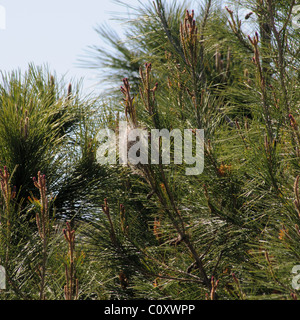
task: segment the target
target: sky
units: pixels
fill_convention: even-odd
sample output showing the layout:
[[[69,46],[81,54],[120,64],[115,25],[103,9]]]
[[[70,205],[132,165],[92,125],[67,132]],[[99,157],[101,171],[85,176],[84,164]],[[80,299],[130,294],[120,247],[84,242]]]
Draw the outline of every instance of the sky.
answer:
[[[112,26],[118,33],[122,33],[122,23],[112,20],[113,12],[121,12],[125,14],[129,12],[128,7],[120,5],[110,0],[0,0],[0,34],[0,71],[10,71],[20,69],[24,72],[32,61],[35,65],[47,64],[50,70],[54,70],[58,77],[65,75],[67,79],[77,79],[84,78],[84,88],[88,91],[96,90],[96,71],[78,67],[78,60],[85,54],[89,46],[95,45],[99,46],[104,45],[94,29],[103,22]],[[137,5],[139,0],[124,0],[125,3]],[[5,16],[5,28],[1,28],[3,20]],[[5,8],[5,14],[2,13]]]
[[[46,64],[52,73],[54,70],[59,79],[65,75],[65,81],[84,79],[83,84],[84,91],[88,94],[92,92],[99,93],[99,74],[96,70],[79,67],[79,60],[87,54],[89,47],[94,46],[107,46],[95,31],[96,27],[104,23],[108,24],[122,37],[123,23],[112,18],[118,14],[125,18],[130,12],[129,6],[139,7],[141,3],[150,2],[154,0],[120,0],[126,5],[120,5],[117,0],[0,0],[0,71],[7,72],[18,69],[25,73],[30,62],[38,66]],[[194,1],[180,0],[175,1],[189,3]],[[169,3],[174,0],[164,0]],[[199,4],[200,0],[194,0]]]

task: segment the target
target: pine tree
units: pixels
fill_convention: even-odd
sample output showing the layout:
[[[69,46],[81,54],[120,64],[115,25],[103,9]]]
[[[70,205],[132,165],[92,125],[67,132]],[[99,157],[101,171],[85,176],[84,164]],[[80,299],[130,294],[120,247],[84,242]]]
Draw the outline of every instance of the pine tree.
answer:
[[[45,69],[31,65],[26,73],[14,72],[3,76],[0,86],[0,265],[5,266],[8,290],[0,293],[2,299],[178,299],[213,300],[296,299],[299,295],[295,278],[299,261],[298,246],[300,234],[299,161],[299,42],[300,28],[293,22],[295,1],[252,0],[232,1],[226,5],[207,0],[200,5],[171,3],[156,0],[140,6],[125,28],[126,40],[122,42],[114,32],[104,27],[98,28],[99,35],[109,40],[113,50],[107,52],[96,47],[92,57],[86,62],[105,71],[103,81],[111,81],[114,87],[111,91],[106,89],[101,97],[83,97],[77,84],[66,85]],[[186,175],[192,164],[176,159],[176,138],[170,140],[170,163],[164,163],[161,154],[158,163],[103,164],[96,160],[102,142],[98,138],[99,130],[110,128],[118,134],[122,120],[127,121],[129,133],[136,129],[178,131],[182,135],[187,128],[193,140],[203,142],[204,168],[202,174]],[[148,144],[149,150],[168,150],[162,138],[158,145]],[[204,128],[204,139],[197,133]]]
[[[118,181],[109,170],[101,167],[96,161],[96,148],[95,131],[101,123],[93,115],[100,106],[95,100],[84,100],[80,95],[80,84],[72,83],[66,84],[49,71],[47,67],[37,67],[31,64],[26,72],[16,71],[2,75],[0,87],[0,181],[1,185],[0,212],[0,265],[4,266],[8,290],[0,293],[5,299],[53,299],[63,297],[63,291],[58,290],[64,278],[64,256],[60,252],[68,252],[64,248],[62,226],[66,220],[70,220],[77,229],[82,221],[92,214],[92,210],[100,198],[111,193],[103,192],[102,196],[103,184],[118,185]],[[111,199],[117,199],[117,193],[115,189]]]
[[[111,42],[116,50],[116,57],[109,53],[105,65],[125,74],[121,90],[125,101],[124,112],[134,128],[141,126],[149,129],[178,128],[205,129],[205,170],[200,176],[184,176],[185,165],[140,165],[134,168],[129,181],[147,188],[144,192],[134,193],[134,197],[148,209],[146,221],[156,243],[138,240],[138,227],[133,223],[129,224],[122,245],[135,251],[144,267],[123,262],[135,269],[125,276],[135,290],[134,296],[185,298],[257,299],[261,298],[282,299],[296,298],[297,294],[290,284],[292,267],[297,263],[296,244],[298,240],[297,208],[298,186],[297,172],[298,142],[297,107],[299,103],[298,82],[299,54],[293,45],[299,42],[299,31],[291,26],[292,12],[295,2],[276,3],[271,0],[265,1],[233,2],[232,6],[219,8],[211,1],[206,1],[196,17],[196,10],[183,10],[175,5],[169,7],[158,0],[154,4],[139,8],[135,22],[126,27],[127,41],[122,43],[116,39]],[[135,222],[144,219],[133,208],[125,206],[127,217],[135,216]],[[107,37],[108,33],[104,33],[102,28],[102,36]],[[122,219],[116,225],[122,226]],[[136,63],[141,63],[138,71]],[[141,77],[137,81],[137,71]]]

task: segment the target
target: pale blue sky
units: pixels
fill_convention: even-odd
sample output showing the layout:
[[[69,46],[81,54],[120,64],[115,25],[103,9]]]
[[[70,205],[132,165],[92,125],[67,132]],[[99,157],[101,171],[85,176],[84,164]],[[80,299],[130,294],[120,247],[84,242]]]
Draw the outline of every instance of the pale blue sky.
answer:
[[[126,13],[128,8],[118,5],[110,0],[0,0],[0,4],[6,9],[6,30],[0,30],[0,70],[5,71],[10,71],[16,69],[26,70],[29,62],[33,62],[37,65],[48,64],[51,70],[54,70],[59,76],[67,73],[66,79],[84,77],[85,88],[89,89],[95,82],[95,72],[90,70],[80,68],[76,65],[80,57],[89,46],[94,45],[101,45],[101,41],[94,29],[97,25],[105,22],[113,26],[119,33],[123,29],[119,22],[111,21],[112,11],[122,12]],[[138,0],[131,0],[127,3],[134,4],[138,4]]]
[[[121,6],[112,0],[0,0],[0,5],[6,9],[6,30],[0,30],[0,71],[11,71],[19,68],[23,71],[27,70],[28,64],[32,62],[36,65],[48,64],[50,69],[55,72],[59,77],[66,74],[66,82],[73,78],[77,79],[84,78],[84,89],[88,93],[94,90],[98,93],[97,79],[98,73],[94,70],[80,68],[78,64],[79,59],[85,54],[89,46],[95,45],[99,46],[104,45],[95,30],[98,24],[106,23],[114,28],[118,33],[122,33],[122,24],[112,19],[115,12],[122,13],[124,17],[129,11],[128,6],[139,6],[139,0],[121,0],[129,5]],[[142,4],[150,0],[143,0]],[[173,0],[165,0],[169,3]]]

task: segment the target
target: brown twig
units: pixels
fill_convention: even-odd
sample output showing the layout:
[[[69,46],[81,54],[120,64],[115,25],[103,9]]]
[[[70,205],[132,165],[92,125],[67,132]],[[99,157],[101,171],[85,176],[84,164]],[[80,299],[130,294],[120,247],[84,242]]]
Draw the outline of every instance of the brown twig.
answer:
[[[295,180],[294,185],[294,193],[295,197],[294,204],[298,214],[298,215],[300,219],[300,205],[299,188],[299,180],[300,176],[298,175]]]
[[[106,216],[107,216],[110,226],[110,237],[113,244],[117,247],[118,247],[118,244],[114,228],[112,220],[111,221],[110,211],[107,200],[105,197],[104,201],[104,205],[102,205],[102,209]]]
[[[277,29],[275,23],[274,11],[273,6],[273,0],[267,0],[268,5],[268,9],[270,16],[271,27],[276,41],[278,52],[278,57],[277,61],[279,68],[279,72],[282,94],[283,92],[283,97],[282,101],[284,101],[284,105],[286,106],[286,119],[288,122],[288,116],[290,113],[290,108],[285,79],[285,70],[284,55],[283,40],[281,34],[284,29],[282,28],[279,32]],[[290,8],[289,18],[287,19],[290,19],[291,14],[292,10],[295,0],[292,0],[292,4]],[[283,25],[286,27],[287,25],[288,24]]]
[[[69,266],[65,263],[65,268],[66,284],[64,287],[64,292],[65,300],[73,300],[78,298],[78,280],[76,277],[76,273],[74,261],[75,245],[75,230],[72,230],[71,226],[69,222],[66,223],[67,227],[68,228],[64,229],[63,228],[63,233],[68,245]]]
[[[40,299],[42,300],[46,299],[44,293],[46,281],[46,267],[48,252],[47,254],[47,249],[49,240],[50,232],[50,224],[48,208],[48,202],[46,182],[46,178],[39,170],[38,175],[38,181],[34,176],[33,180],[35,187],[39,189],[40,197],[39,203],[40,205],[40,212],[36,212],[36,222],[38,230],[39,235],[42,241],[42,263],[39,272],[41,281],[40,288]]]

